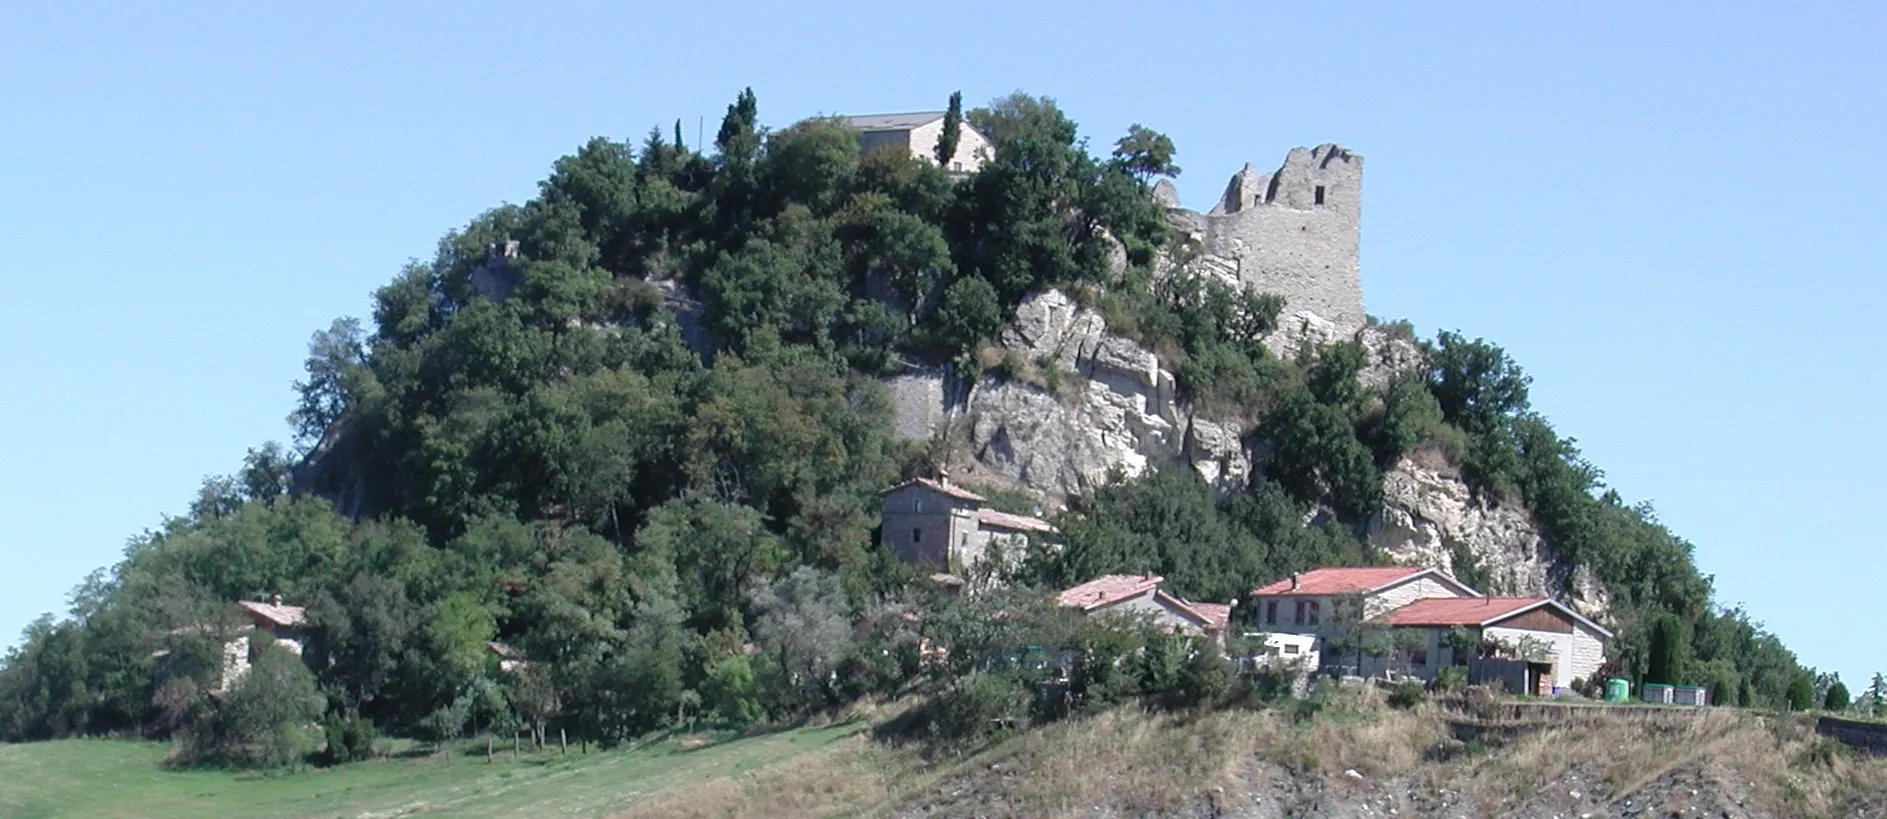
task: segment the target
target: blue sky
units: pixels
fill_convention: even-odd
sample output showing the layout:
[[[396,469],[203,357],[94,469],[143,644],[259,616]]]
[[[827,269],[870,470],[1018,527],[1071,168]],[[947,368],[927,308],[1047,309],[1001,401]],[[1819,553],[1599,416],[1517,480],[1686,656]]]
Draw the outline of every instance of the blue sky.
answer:
[[[1621,4],[1065,3],[577,4],[12,4],[0,13],[0,495],[0,644],[64,597],[88,570],[116,561],[127,537],[182,509],[205,474],[233,471],[246,447],[288,436],[284,418],[310,333],[340,315],[366,316],[369,292],[485,207],[528,199],[553,160],[593,135],[638,139],[651,127],[705,118],[708,133],[741,87],[754,87],[767,125],[812,115],[938,108],[953,89],[975,103],[1018,89],[1053,96],[1100,146],[1138,121],[1174,137],[1187,204],[1206,205],[1244,161],[1268,170],[1293,146],[1335,141],[1367,156],[1362,273],[1369,312],[1498,341],[1534,376],[1533,402],[1633,500],[1653,500],[1663,521],[1692,541],[1723,602],[1744,604],[1812,664],[1858,680],[1887,662],[1887,612],[1879,586],[1887,567],[1868,514],[1887,493],[1877,413],[1887,396],[1877,320],[1885,311],[1887,75],[1879,43],[1887,15],[1877,4]]]

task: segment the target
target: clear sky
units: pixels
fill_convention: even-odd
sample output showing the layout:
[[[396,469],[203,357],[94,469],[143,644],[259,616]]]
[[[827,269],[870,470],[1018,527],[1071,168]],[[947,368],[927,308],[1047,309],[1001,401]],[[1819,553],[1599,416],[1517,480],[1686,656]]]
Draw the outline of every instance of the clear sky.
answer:
[[[1693,542],[1724,603],[1742,603],[1812,664],[1854,680],[1887,666],[1887,566],[1871,516],[1887,493],[1879,415],[1887,393],[1881,336],[1887,227],[1887,12],[1877,3],[1446,4],[1009,2],[799,3],[10,3],[0,6],[0,550],[0,644],[41,611],[58,610],[87,571],[116,561],[127,537],[183,510],[204,475],[235,470],[246,447],[281,438],[309,334],[339,315],[367,316],[369,292],[484,208],[528,199],[553,160],[595,134],[638,140],[652,126],[715,124],[742,86],[754,87],[766,125],[816,114],[938,109],[953,89],[975,103],[1018,89],[1054,97],[1101,147],[1138,121],[1175,139],[1185,202],[1206,206],[1243,162],[1271,169],[1291,146],[1338,142],[1366,156],[1362,275],[1369,312],[1498,341],[1534,376],[1533,401],[1632,500],[1653,500],[1663,521]]]

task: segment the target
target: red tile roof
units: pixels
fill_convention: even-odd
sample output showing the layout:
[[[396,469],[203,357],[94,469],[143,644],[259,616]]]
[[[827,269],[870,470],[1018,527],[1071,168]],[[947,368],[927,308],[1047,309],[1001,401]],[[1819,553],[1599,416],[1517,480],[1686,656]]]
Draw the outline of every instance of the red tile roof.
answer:
[[[1060,605],[1080,608],[1087,611],[1131,598],[1158,587],[1164,578],[1152,575],[1107,575],[1061,592],[1058,598]]]
[[[1424,567],[1397,567],[1325,568],[1309,571],[1297,576],[1297,588],[1293,588],[1292,578],[1287,578],[1255,590],[1255,595],[1322,595],[1345,594],[1372,591],[1429,570]]]
[[[1228,604],[1200,603],[1188,601],[1182,601],[1188,607],[1201,616],[1204,628],[1209,631],[1215,631],[1225,628],[1229,621],[1231,606]]]
[[[983,526],[1029,532],[1051,533],[1056,531],[1052,525],[1039,518],[1002,512],[990,509],[982,509],[977,512],[979,523]]]
[[[1481,626],[1551,601],[1545,598],[1531,597],[1527,598],[1432,598],[1415,601],[1386,614],[1386,622],[1393,626]]]
[[[914,478],[883,491],[881,494],[889,494],[913,486],[920,486],[966,501],[974,503],[981,503],[986,502],[985,498],[967,490],[950,484],[926,478]]]

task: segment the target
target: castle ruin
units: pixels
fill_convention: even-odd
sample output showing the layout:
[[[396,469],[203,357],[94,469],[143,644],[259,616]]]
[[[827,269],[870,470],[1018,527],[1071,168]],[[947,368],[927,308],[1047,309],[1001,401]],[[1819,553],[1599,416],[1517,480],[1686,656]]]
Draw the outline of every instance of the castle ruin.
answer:
[[[1339,146],[1326,143],[1315,148],[1293,148],[1277,171],[1259,174],[1249,163],[1233,176],[1219,202],[1206,214],[1180,209],[1171,184],[1162,181],[1155,194],[1168,208],[1169,219],[1196,242],[1199,253],[1195,264],[1204,271],[1285,298],[1287,319],[1307,312],[1334,324],[1337,336],[1347,337],[1365,324],[1359,262],[1363,157]]]

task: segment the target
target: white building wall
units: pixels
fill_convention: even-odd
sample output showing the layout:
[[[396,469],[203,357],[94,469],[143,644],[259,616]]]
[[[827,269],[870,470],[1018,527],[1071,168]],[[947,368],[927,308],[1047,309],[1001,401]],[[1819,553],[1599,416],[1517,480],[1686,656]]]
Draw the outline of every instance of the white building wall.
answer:
[[[1437,598],[1457,598],[1465,596],[1454,587],[1437,580],[1431,576],[1425,576],[1416,580],[1403,583],[1368,597],[1365,602],[1366,618],[1373,618],[1419,600]]]
[[[1156,599],[1156,590],[1151,590],[1135,597],[1089,612],[1090,615],[1105,613],[1132,616],[1147,616],[1155,623],[1162,626],[1169,626],[1180,632],[1196,635],[1202,633],[1197,624],[1164,605]]]
[[[1570,666],[1570,678],[1591,681],[1605,661],[1604,641],[1602,636],[1581,624],[1576,624]]]
[[[945,169],[967,173],[977,171],[987,156],[989,150],[988,141],[965,122],[961,127],[957,151]],[[908,146],[914,156],[935,163],[935,153],[937,144],[942,135],[943,121],[939,119],[908,131]]]
[[[1511,644],[1517,644],[1521,637],[1530,637],[1547,644],[1554,655],[1554,676],[1553,685],[1557,688],[1568,688],[1575,678],[1589,680],[1604,660],[1602,639],[1581,624],[1576,624],[1572,633],[1557,633],[1495,626],[1484,629],[1484,636]]]

